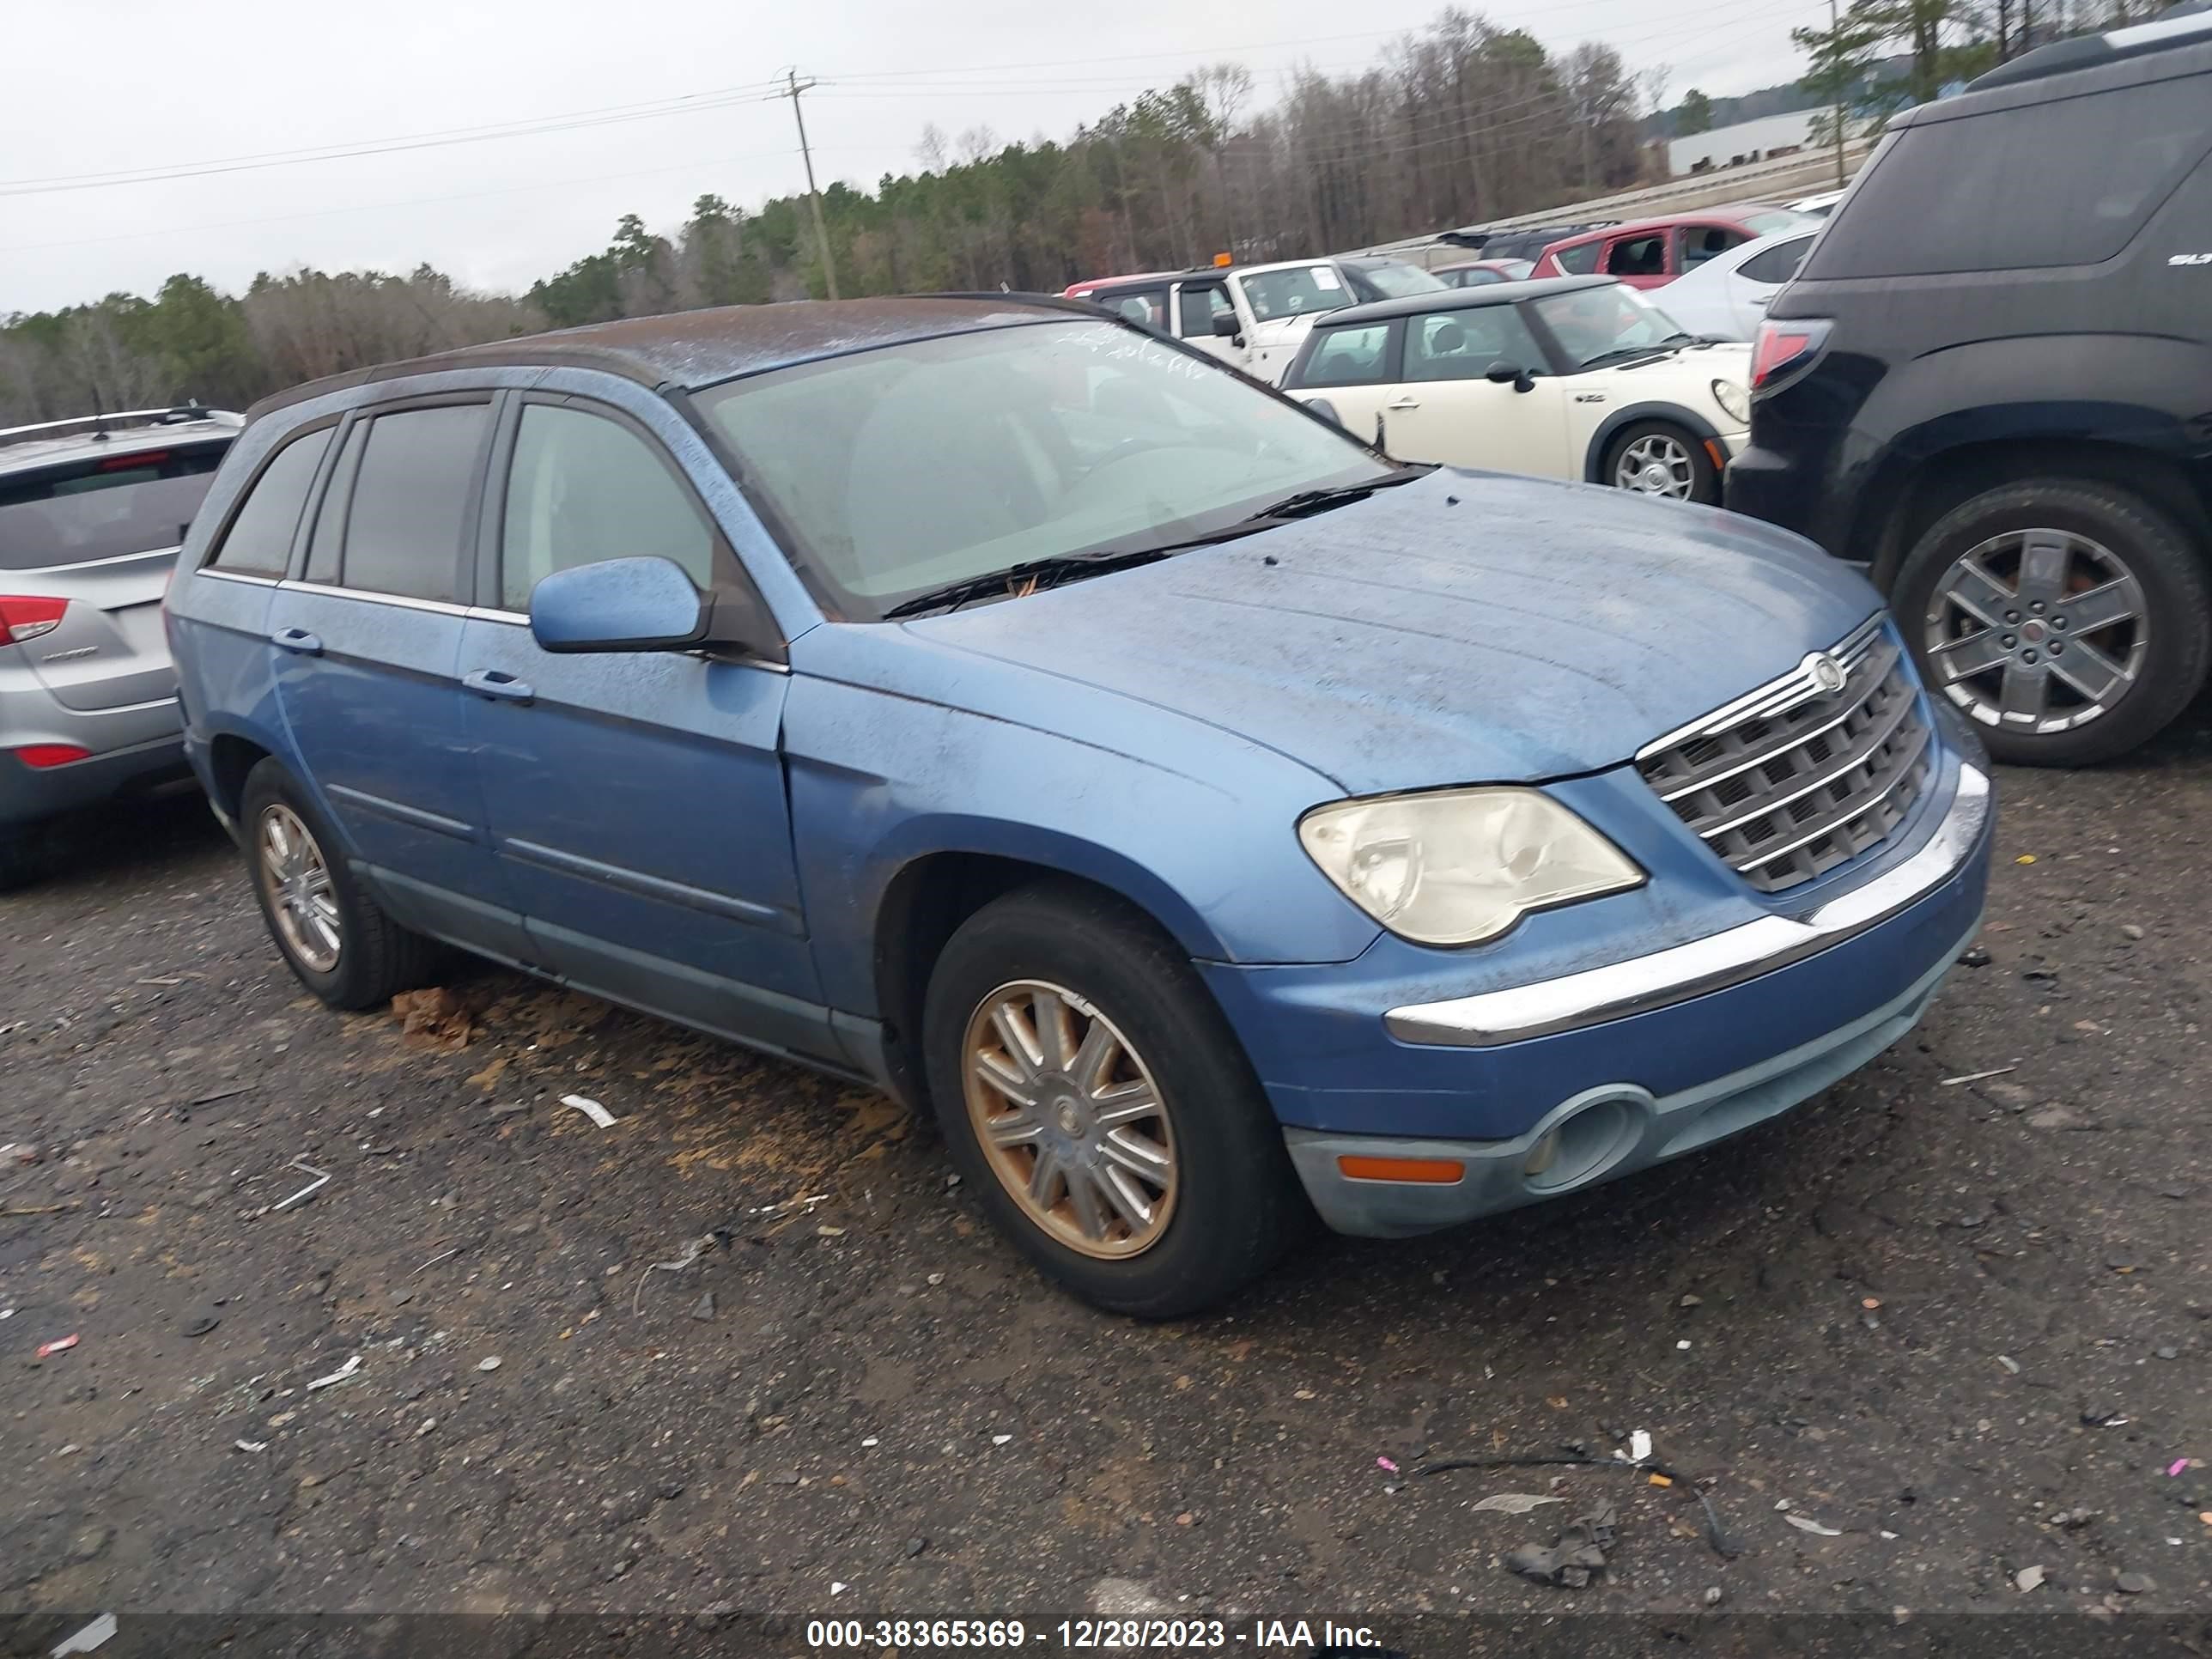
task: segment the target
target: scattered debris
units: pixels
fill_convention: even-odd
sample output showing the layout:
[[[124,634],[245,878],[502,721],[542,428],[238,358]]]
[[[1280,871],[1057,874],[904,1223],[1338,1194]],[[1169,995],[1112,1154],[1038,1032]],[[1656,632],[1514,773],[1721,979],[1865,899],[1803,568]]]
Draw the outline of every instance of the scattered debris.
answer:
[[[1376,1467],[1390,1474],[1396,1474],[1400,1472],[1400,1466],[1388,1456],[1378,1455],[1376,1460]]]
[[[0,1215],[8,1218],[25,1218],[33,1216],[61,1213],[74,1210],[78,1206],[73,1201],[46,1205],[11,1205],[0,1211]]]
[[[256,1453],[266,1451],[268,1448],[266,1442],[258,1442],[240,1438],[234,1441],[234,1449],[243,1452]]]
[[[2176,1460],[2167,1467],[2166,1474],[2169,1478],[2178,1477],[2187,1470],[2191,1466],[2191,1460],[2185,1456]]]
[[[2124,937],[2131,941],[2141,941],[2145,936],[2145,931],[2139,924],[2127,923],[2121,926],[2120,931]]]
[[[197,1310],[179,1326],[180,1334],[186,1338],[195,1338],[206,1334],[216,1328],[222,1318],[212,1305]]]
[[[670,1261],[650,1263],[641,1271],[633,1300],[633,1314],[641,1313],[642,1291],[650,1273],[655,1271],[679,1273],[691,1266],[718,1243],[717,1236],[708,1232],[689,1242],[681,1256]]]
[[[73,1333],[66,1336],[41,1344],[36,1351],[36,1357],[42,1360],[58,1353],[75,1348],[79,1344],[80,1335]]]
[[[2100,1404],[2083,1409],[2080,1414],[2080,1419],[2085,1426],[2108,1428],[2126,1425],[2131,1419],[2118,1412],[2117,1408]]]
[[[351,1357],[337,1370],[322,1377],[312,1380],[307,1385],[309,1391],[316,1391],[341,1382],[351,1377],[360,1370],[362,1361],[357,1353]]]
[[[2001,1354],[1996,1357],[1996,1362],[2011,1374],[2019,1375],[2022,1368],[2019,1362],[2009,1356]]]
[[[1826,1537],[1843,1536],[1842,1531],[1829,1527],[1808,1516],[1792,1512],[1784,1514],[1783,1517],[1786,1523],[1808,1534]]]
[[[1684,1309],[1691,1309],[1702,1305],[1703,1298],[1695,1293],[1686,1293],[1680,1299],[1678,1306]]]
[[[864,1437],[860,1443],[865,1449],[872,1449],[876,1447],[880,1443],[878,1437],[871,1436]]]
[[[1708,1607],[1716,1607],[1721,1605],[1723,1600],[1723,1590],[1718,1586],[1707,1587],[1703,1595],[1704,1605]]]
[[[1475,1511],[1492,1511],[1518,1515],[1527,1513],[1541,1505],[1565,1503],[1565,1498],[1555,1496],[1515,1492],[1500,1492],[1484,1498],[1472,1506]]]
[[[0,1146],[0,1159],[5,1159],[21,1165],[32,1165],[39,1163],[40,1154],[36,1148],[27,1144],[12,1142]]]
[[[2017,1066],[2007,1066],[1972,1073],[1944,1078],[1939,1080],[1940,1086],[1956,1086],[1989,1079],[2009,1074],[2017,1070]]]
[[[2115,1588],[2121,1593],[2132,1595],[2148,1593],[2155,1589],[2154,1582],[2147,1575],[2138,1572],[2121,1572],[2114,1580]]]
[[[2023,1592],[2032,1591],[2042,1585],[2045,1579],[2045,1571],[2041,1565],[2033,1565],[2021,1570],[2014,1575],[2014,1581],[2017,1589]]]
[[[437,1425],[437,1419],[434,1417],[426,1419],[418,1427],[416,1432],[416,1437],[419,1438],[426,1437],[434,1431]]]
[[[1548,1547],[1526,1544],[1506,1553],[1499,1560],[1508,1571],[1540,1583],[1580,1589],[1607,1565],[1607,1552],[1614,1542],[1618,1517],[1614,1507],[1609,1503],[1570,1522]]]
[[[2031,854],[2019,855],[2014,860],[2015,864],[2021,866],[2031,866],[2037,862],[2037,855]]]
[[[269,1212],[273,1213],[283,1211],[309,1198],[332,1178],[330,1173],[319,1170],[306,1163],[304,1159],[295,1159],[285,1167],[317,1177],[307,1186],[270,1206]]]
[[[13,1306],[0,1310],[0,1322],[15,1316],[16,1310]]]
[[[117,1635],[118,1624],[117,1616],[111,1613],[101,1615],[66,1638],[51,1650],[51,1659],[64,1659],[70,1655],[93,1652]]]
[[[418,1274],[428,1267],[453,1256],[459,1253],[459,1247],[454,1247],[433,1256],[414,1270],[414,1274]]]
[[[435,987],[399,994],[392,998],[391,1012],[402,1020],[402,1036],[418,1046],[454,1053],[466,1047],[476,1033],[471,1012],[461,998],[447,988]]]
[[[1667,1475],[1654,1473],[1648,1475],[1648,1484],[1654,1487],[1662,1488],[1668,1488],[1674,1485],[1673,1480]]]
[[[1578,1468],[1620,1473],[1634,1471],[1657,1472],[1679,1483],[1697,1499],[1705,1517],[1705,1535],[1712,1552],[1726,1559],[1740,1555],[1743,1546],[1723,1528],[1717,1510],[1701,1486],[1684,1471],[1657,1462],[1633,1463],[1616,1454],[1610,1459],[1594,1456],[1577,1445],[1566,1453],[1540,1455],[1498,1455],[1444,1460],[1425,1463],[1412,1471],[1415,1479],[1456,1470],[1545,1468]]]
[[[1194,1512],[1187,1510],[1178,1513],[1174,1518],[1174,1524],[1182,1528],[1189,1528],[1194,1525],[1196,1518]]]
[[[172,976],[149,976],[137,979],[136,983],[140,986],[170,988],[179,986],[185,982],[182,978]]]
[[[258,1085],[248,1082],[198,1096],[185,1103],[191,1108],[215,1103],[251,1092]]]
[[[928,1548],[928,1541],[925,1537],[913,1536],[907,1540],[904,1550],[905,1557],[909,1559],[918,1557]]]
[[[1962,953],[1957,959],[1959,964],[1972,969],[1988,966],[1993,958],[1986,948],[1978,945]]]
[[[572,1094],[562,1097],[559,1103],[563,1107],[580,1112],[591,1120],[596,1127],[603,1129],[613,1127],[617,1120],[599,1102],[583,1096]]]
[[[1626,1456],[1629,1462],[1638,1464],[1647,1462],[1652,1456],[1653,1443],[1649,1431],[1639,1430],[1632,1432]],[[1616,1453],[1617,1456],[1624,1454]]]
[[[489,1356],[479,1361],[476,1368],[479,1372],[487,1373],[496,1371],[502,1363],[499,1356]]]
[[[994,1446],[1002,1446],[1011,1442],[1013,1437],[1011,1434],[998,1434],[991,1437],[991,1442]]]
[[[833,1596],[843,1594],[849,1587],[844,1583],[837,1581],[832,1581],[830,1587],[830,1592]]]
[[[835,1238],[845,1236],[847,1230],[838,1226],[825,1224],[817,1228],[817,1236],[825,1238]]]
[[[690,1310],[693,1319],[702,1322],[711,1322],[715,1318],[716,1308],[714,1294],[711,1290],[703,1293]]]
[[[2085,1508],[2060,1510],[2050,1517],[2051,1523],[2067,1530],[2075,1530],[2086,1526],[2099,1518],[2099,1512]]]

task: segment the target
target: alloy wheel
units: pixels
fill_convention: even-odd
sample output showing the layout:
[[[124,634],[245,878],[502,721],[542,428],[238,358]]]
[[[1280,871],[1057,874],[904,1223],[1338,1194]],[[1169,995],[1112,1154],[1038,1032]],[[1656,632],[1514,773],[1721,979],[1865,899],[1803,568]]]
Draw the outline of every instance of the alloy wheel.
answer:
[[[1117,1260],[1139,1255],[1158,1241],[1171,1219],[1178,1192],[1176,1142],[1170,1121],[1153,1078],[1129,1040],[1097,1009],[1066,988],[1037,980],[1004,983],[984,997],[968,1022],[963,1051],[964,1090],[970,1125],[990,1169],[1029,1219],[1057,1242],[1091,1257]]]
[[[1923,647],[1937,687],[1982,725],[2045,735],[2075,728],[2108,712],[2132,687],[2142,668],[2148,645],[2148,608],[2142,586],[2125,563],[2104,545],[2073,532],[2033,527],[1984,539],[1953,562],[1936,586],[1923,617]]]
[[[280,801],[265,806],[258,821],[259,875],[283,945],[301,963],[316,974],[329,974],[337,966],[342,947],[342,924],[329,868],[319,846],[297,812]]]
[[[1684,442],[1663,433],[1653,432],[1638,439],[1624,447],[1615,465],[1613,482],[1617,487],[1632,491],[1682,500],[1689,500],[1695,484],[1695,465]]]

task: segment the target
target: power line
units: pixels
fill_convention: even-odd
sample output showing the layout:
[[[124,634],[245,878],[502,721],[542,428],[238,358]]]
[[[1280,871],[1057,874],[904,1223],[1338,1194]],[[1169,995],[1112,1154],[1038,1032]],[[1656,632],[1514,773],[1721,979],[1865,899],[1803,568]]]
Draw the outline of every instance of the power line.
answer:
[[[797,128],[811,204],[812,216],[823,263],[828,298],[834,301],[839,298],[835,264],[823,214],[819,191],[817,185],[800,104],[801,94],[818,84],[811,77],[801,84],[793,67],[784,71],[785,91],[781,95],[789,97]]]

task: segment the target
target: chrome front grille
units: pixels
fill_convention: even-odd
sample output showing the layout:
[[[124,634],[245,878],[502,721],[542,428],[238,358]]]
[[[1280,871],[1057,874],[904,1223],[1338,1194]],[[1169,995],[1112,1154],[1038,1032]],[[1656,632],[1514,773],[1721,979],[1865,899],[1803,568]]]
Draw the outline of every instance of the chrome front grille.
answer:
[[[1689,827],[1757,889],[1775,893],[1811,880],[1881,842],[1903,821],[1928,784],[1934,765],[1929,734],[1899,640],[1878,614],[1826,653],[1814,653],[1789,673],[1647,746],[1636,757],[1640,774]]]

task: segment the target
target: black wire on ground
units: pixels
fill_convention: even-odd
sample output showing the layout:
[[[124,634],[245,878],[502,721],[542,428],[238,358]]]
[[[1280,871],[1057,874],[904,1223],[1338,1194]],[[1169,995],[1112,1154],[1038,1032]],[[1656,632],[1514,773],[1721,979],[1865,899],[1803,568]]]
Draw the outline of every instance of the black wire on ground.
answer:
[[[1669,1466],[1648,1460],[1638,1462],[1582,1455],[1508,1455],[1446,1460],[1425,1463],[1410,1471],[1417,1479],[1454,1470],[1542,1467],[1589,1468],[1624,1473],[1646,1473],[1662,1475],[1695,1495],[1704,1512],[1706,1540],[1716,1554],[1731,1560],[1741,1553],[1741,1543],[1724,1530],[1711,1501],[1692,1477]]]

